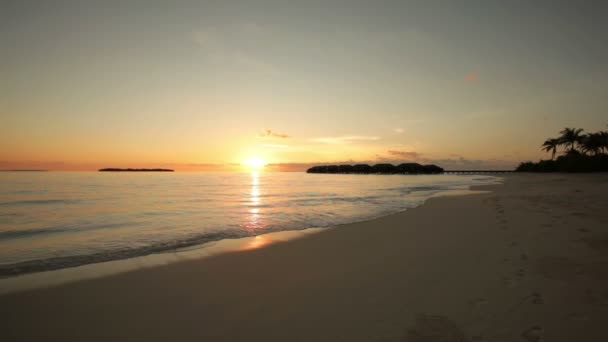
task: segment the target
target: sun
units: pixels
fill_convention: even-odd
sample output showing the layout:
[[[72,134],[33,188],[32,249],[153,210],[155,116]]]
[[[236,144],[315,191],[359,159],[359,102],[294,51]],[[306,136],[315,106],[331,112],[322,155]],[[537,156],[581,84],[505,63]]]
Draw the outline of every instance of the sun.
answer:
[[[244,165],[248,166],[249,168],[256,169],[260,169],[264,167],[267,163],[264,159],[257,157],[252,157],[244,161]]]

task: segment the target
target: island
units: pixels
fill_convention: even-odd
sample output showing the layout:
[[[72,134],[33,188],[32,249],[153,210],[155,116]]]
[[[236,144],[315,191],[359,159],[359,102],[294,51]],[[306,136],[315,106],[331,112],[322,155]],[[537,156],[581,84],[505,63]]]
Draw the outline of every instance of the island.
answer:
[[[174,172],[174,170],[172,169],[152,168],[154,169],[138,168],[105,168],[97,170],[100,172]]]
[[[423,165],[416,163],[403,163],[396,166],[391,164],[376,164],[372,166],[367,164],[345,165],[320,165],[312,167],[307,170],[307,173],[319,173],[342,174],[440,174],[444,172],[444,169],[435,165]]]

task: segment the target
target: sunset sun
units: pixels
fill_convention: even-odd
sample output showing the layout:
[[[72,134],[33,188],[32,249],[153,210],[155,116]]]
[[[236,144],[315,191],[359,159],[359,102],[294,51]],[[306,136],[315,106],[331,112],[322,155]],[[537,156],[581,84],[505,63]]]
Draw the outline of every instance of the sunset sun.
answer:
[[[266,160],[263,159],[259,157],[252,157],[244,161],[244,165],[245,165],[252,169],[260,169],[264,167],[267,163]]]

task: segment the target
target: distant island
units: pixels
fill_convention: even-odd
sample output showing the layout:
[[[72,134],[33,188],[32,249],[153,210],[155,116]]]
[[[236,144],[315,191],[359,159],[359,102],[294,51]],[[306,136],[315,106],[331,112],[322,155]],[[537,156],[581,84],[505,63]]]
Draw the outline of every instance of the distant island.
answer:
[[[367,164],[345,165],[325,165],[315,166],[308,169],[306,173],[319,173],[342,174],[440,174],[444,172],[444,169],[435,165],[423,165],[416,163],[403,163],[396,166],[391,164],[376,164],[372,166]]]
[[[174,172],[174,170],[172,169],[152,168],[154,169],[138,168],[105,168],[97,170],[100,172]]]

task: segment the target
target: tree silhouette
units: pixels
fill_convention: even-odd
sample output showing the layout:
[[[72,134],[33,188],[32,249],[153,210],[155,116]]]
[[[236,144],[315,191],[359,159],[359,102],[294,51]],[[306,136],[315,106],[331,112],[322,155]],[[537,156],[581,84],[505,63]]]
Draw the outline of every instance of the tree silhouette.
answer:
[[[561,143],[559,139],[549,138],[544,142],[542,146],[542,150],[553,153],[551,159],[553,160],[555,157],[555,153],[556,155],[557,148]]]
[[[583,152],[595,155],[599,154],[604,148],[604,137],[599,133],[590,133],[583,136],[580,141],[580,145]]]
[[[566,145],[566,146],[570,145],[569,152],[573,152],[576,151],[575,146],[576,144],[580,142],[582,137],[581,134],[583,133],[583,129],[577,128],[564,128],[560,133],[561,135],[559,139],[560,139],[561,143]]]
[[[516,169],[516,171],[525,172],[608,172],[608,131],[600,131],[593,133],[583,134],[583,129],[573,128],[565,128],[559,132],[561,135],[557,138],[547,138],[541,146],[542,151],[551,152],[552,155],[550,160],[541,160],[537,163],[531,162],[522,162]],[[555,158],[558,147],[563,145],[565,148],[565,154]]]
[[[597,133],[601,143],[601,149],[604,153],[608,153],[608,131],[601,131]]]

